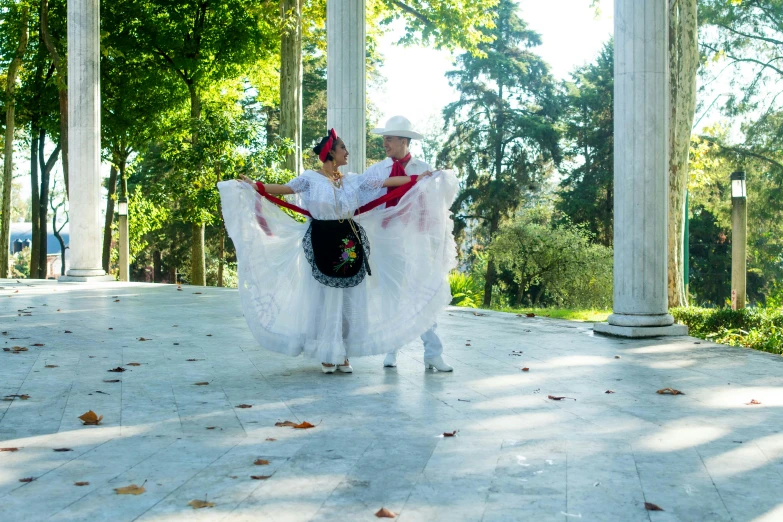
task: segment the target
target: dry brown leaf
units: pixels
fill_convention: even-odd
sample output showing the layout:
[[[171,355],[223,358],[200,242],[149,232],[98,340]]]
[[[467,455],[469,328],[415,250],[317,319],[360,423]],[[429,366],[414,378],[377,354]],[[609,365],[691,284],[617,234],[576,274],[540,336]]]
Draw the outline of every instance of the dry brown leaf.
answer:
[[[379,518],[396,518],[397,514],[384,507],[382,507],[379,511],[375,513],[375,516]]]
[[[104,379],[103,382],[106,383],[114,383],[121,382],[121,380],[119,379]]]
[[[121,300],[118,299],[114,300],[114,302],[121,302],[119,301]]]
[[[35,343],[31,345],[37,347],[42,347],[46,345],[42,343]]]
[[[143,338],[145,337],[141,337],[140,336],[139,341],[149,341],[153,339]]]
[[[213,335],[211,334],[207,334],[205,335],[210,337]]]
[[[664,388],[656,391],[657,394],[661,394],[680,395],[684,395],[684,393],[678,390],[671,388]]]
[[[135,366],[133,367],[141,366],[141,363],[131,362],[126,364],[129,366]]]
[[[84,425],[96,425],[100,424],[101,420],[102,420],[103,416],[99,416],[91,410],[82,415],[78,417],[82,421]]]
[[[465,346],[469,346],[468,347],[472,345],[468,343],[467,342]]]
[[[195,382],[197,383],[193,383],[198,386],[202,386],[209,385],[209,382]]]
[[[537,315],[534,313],[526,313],[525,316],[529,318],[535,317]]]
[[[56,452],[67,452],[74,451],[70,448],[54,448],[53,451]]]
[[[205,428],[208,430],[213,430],[217,428],[214,426],[210,426]]]
[[[7,447],[5,448],[0,448],[0,452],[15,452],[19,450],[19,448],[15,447]]]
[[[278,439],[274,438],[267,438],[264,440],[269,441],[275,441]]]
[[[306,421],[305,421],[301,423],[293,426],[294,429],[305,429],[314,428],[315,426]]]
[[[25,483],[29,483],[35,480],[35,477],[27,477],[25,478],[19,479],[19,482]]]
[[[754,399],[753,399],[748,403],[745,404],[748,405],[759,405],[762,403]]]
[[[195,362],[200,360],[198,359],[192,358],[190,359],[185,360],[189,362]],[[174,343],[177,344],[179,343]]]
[[[126,370],[126,369],[119,366],[118,367],[108,370],[108,372],[113,372],[118,373],[125,372]]]
[[[271,477],[271,475],[253,475],[249,478],[256,480],[265,480]]]
[[[199,295],[203,293],[201,292],[195,292],[192,294],[197,295]]]
[[[69,330],[65,330],[64,333],[69,334],[73,332]]]
[[[645,509],[649,511],[664,511],[662,508],[655,504],[647,502],[645,502],[644,505]]]
[[[15,346],[11,348],[13,352],[27,352],[28,350],[28,348],[19,346]]]
[[[615,359],[619,359],[622,357],[618,355],[615,355],[614,357]]]
[[[524,367],[523,366],[522,371],[527,372],[529,371],[529,367]]]
[[[261,458],[254,460],[254,465],[269,465],[269,461],[264,459],[259,459]]]
[[[49,364],[50,365],[45,365],[45,368],[57,368],[58,366],[59,365],[55,365]]]
[[[9,401],[11,401],[17,398],[21,400],[27,400],[31,397],[30,396],[26,394],[20,394],[22,395],[16,394],[11,394],[13,395],[8,395],[4,397],[4,400]]]
[[[452,432],[445,432],[443,433],[443,437],[455,437],[457,433],[456,429]]]
[[[577,399],[573,398],[561,396],[558,396],[548,395],[548,399],[557,401],[561,401],[566,399],[575,400]]]
[[[252,405],[246,404],[239,404],[241,405],[237,405],[236,408],[245,409],[252,408]]]
[[[114,488],[115,492],[119,495],[140,495],[146,491],[143,484],[142,486],[138,486],[135,484],[131,484],[131,485],[119,488]]]
[[[275,425],[277,427],[291,427],[296,426],[296,423],[287,420],[287,421],[280,422],[276,422]]]
[[[193,507],[193,509],[210,508],[214,507],[215,505],[214,503],[206,501],[207,500],[192,500],[187,504]]]
[[[616,393],[612,390],[609,390],[605,391],[605,394],[612,394]]]
[[[75,482],[74,485],[77,486],[86,486],[90,484],[90,483],[86,481],[83,481],[79,482]]]
[[[484,316],[487,315],[483,313],[473,312],[473,315],[476,316]]]

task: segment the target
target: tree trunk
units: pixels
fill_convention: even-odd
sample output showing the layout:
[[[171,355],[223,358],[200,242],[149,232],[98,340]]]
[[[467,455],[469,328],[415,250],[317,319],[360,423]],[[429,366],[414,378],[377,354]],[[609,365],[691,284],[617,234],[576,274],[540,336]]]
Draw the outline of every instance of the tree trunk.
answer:
[[[10,226],[11,190],[13,175],[13,144],[15,121],[15,102],[14,98],[17,74],[26,50],[29,35],[28,24],[29,8],[25,6],[22,10],[19,44],[15,55],[8,69],[6,87],[6,121],[4,155],[2,214],[0,225],[0,278],[7,278],[9,272]]]
[[[153,283],[161,283],[163,278],[162,269],[162,256],[160,251],[156,249],[153,252]]]
[[[50,34],[48,12],[49,14],[48,0],[41,0],[41,35],[54,64],[57,74],[57,81],[60,117],[60,138],[59,142],[62,150],[62,166],[63,174],[66,190],[66,195],[69,195],[69,178],[68,159],[69,155],[68,124],[68,102],[67,79],[67,63],[63,62]]]
[[[204,240],[205,228],[204,224],[200,224],[192,223],[192,230],[191,268],[191,285],[206,286],[205,273],[205,257]]]
[[[669,200],[668,223],[668,299],[669,307],[687,306],[687,297],[685,293],[683,248],[684,230],[685,195],[687,190],[689,149],[696,104],[696,76],[699,63],[697,14],[697,0],[676,0],[671,3],[670,11],[670,36],[669,45],[671,78],[670,89],[669,154]]]
[[[102,267],[107,274],[110,273],[110,260],[112,233],[112,228],[114,213],[114,201],[113,197],[116,191],[118,170],[113,163],[110,169],[110,175],[108,185],[108,194],[104,230],[103,248],[102,257]]]
[[[483,306],[488,308],[491,307],[492,295],[492,288],[495,282],[496,273],[495,266],[495,262],[491,253],[488,257],[487,270],[486,270]],[[499,216],[493,216],[490,222],[489,233],[490,241],[494,238],[499,226]]]
[[[192,223],[191,265],[191,285],[206,286],[205,261],[205,250],[204,235],[205,227],[203,223]],[[190,95],[191,109],[191,123],[192,127],[191,134],[192,145],[194,148],[198,145],[199,137],[197,123],[201,117],[201,103],[200,94],[195,84],[190,82],[188,85]]]
[[[45,129],[41,129],[39,134],[38,147],[38,160],[40,167],[41,175],[40,182],[38,215],[40,236],[39,237],[39,269],[42,271],[40,277],[44,279],[48,276],[48,263],[47,259],[48,249],[48,237],[47,226],[50,176],[61,150],[59,143],[55,148],[48,160],[45,160],[44,153],[46,137]]]
[[[302,55],[302,25],[301,6],[302,0],[280,0],[280,6],[284,29],[281,39],[280,105],[280,136],[293,140],[295,147],[294,152],[286,158],[285,167],[297,175],[301,172],[302,164],[302,80],[303,76]]]
[[[225,253],[225,229],[221,226],[220,230],[219,251],[218,261],[219,263],[218,269],[217,286],[222,288],[224,285],[224,269],[225,259],[224,261]]]
[[[30,278],[40,278],[39,258],[40,242],[40,224],[37,211],[39,207],[38,150],[38,137],[39,133],[37,121],[32,121],[31,126],[30,169],[31,193],[31,211],[32,237],[30,263]]]

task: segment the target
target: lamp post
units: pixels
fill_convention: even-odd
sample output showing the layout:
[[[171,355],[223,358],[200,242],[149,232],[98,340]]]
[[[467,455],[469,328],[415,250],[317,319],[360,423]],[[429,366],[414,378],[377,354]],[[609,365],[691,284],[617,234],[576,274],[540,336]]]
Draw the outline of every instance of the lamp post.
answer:
[[[745,308],[746,304],[746,260],[747,238],[747,207],[746,176],[744,171],[736,171],[731,174],[732,220],[732,266],[731,285],[732,293],[731,297],[732,309],[737,310]]]
[[[119,226],[119,281],[129,282],[129,239],[128,216],[128,205],[126,197],[120,197],[118,204]]]

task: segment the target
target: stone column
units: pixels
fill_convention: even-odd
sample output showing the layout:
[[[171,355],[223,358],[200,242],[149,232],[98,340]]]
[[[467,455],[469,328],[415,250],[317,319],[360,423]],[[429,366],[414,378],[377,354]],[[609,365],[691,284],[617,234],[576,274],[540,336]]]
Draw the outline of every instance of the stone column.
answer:
[[[668,51],[668,0],[615,0],[614,167],[614,294],[613,313],[607,323],[595,324],[595,331],[625,337],[648,337],[664,335],[686,335],[687,327],[676,325],[668,313],[667,258],[669,68]]]
[[[66,276],[60,278],[61,281],[79,281],[112,280],[111,276],[106,276],[102,266],[102,239],[100,218],[101,188],[100,157],[101,137],[100,130],[100,0],[67,0],[68,75],[69,189],[70,267]]]
[[[335,128],[338,135],[343,139],[350,154],[348,166],[341,168],[345,172],[364,172],[366,164],[366,55],[365,0],[327,0],[327,128]]]

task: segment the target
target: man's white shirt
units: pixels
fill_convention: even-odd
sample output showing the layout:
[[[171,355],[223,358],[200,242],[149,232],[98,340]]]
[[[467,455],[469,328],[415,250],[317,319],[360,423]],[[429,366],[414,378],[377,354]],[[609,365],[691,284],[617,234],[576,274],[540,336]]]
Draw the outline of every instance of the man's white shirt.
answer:
[[[393,164],[393,160],[387,157],[387,158],[369,167],[364,174],[373,177],[380,176],[382,172],[386,178],[390,177]],[[420,175],[433,169],[425,162],[412,157],[405,167],[406,175]],[[378,192],[376,197],[380,197],[387,192],[387,188],[381,188]]]

